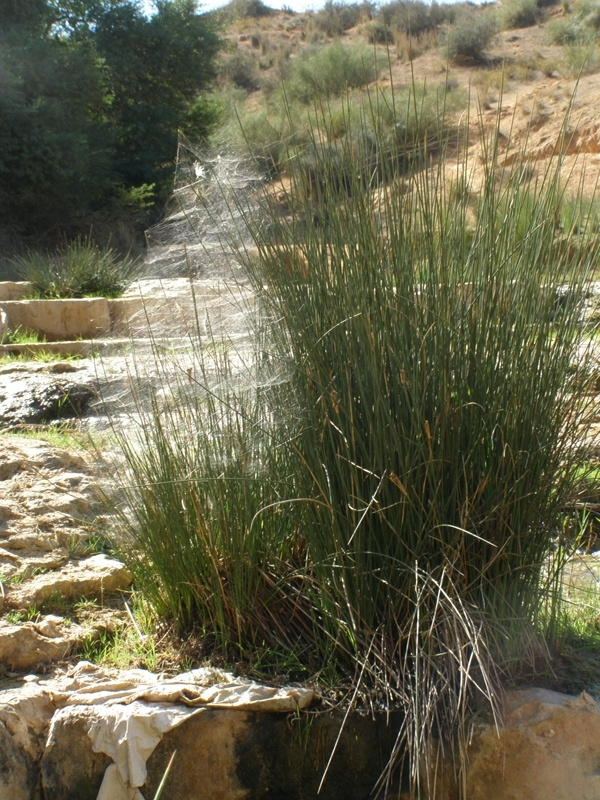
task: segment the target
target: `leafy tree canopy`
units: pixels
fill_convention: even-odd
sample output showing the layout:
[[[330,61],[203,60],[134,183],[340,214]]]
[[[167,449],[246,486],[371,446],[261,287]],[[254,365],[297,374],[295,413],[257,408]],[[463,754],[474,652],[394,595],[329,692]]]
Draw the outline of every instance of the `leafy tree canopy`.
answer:
[[[107,224],[134,203],[145,205],[151,196],[157,208],[168,194],[179,129],[195,139],[205,137],[215,117],[210,103],[202,97],[214,78],[214,60],[220,45],[219,38],[194,0],[155,0],[156,13],[148,19],[139,0],[0,0],[0,185],[0,219],[5,233],[33,238],[79,232],[87,226]]]

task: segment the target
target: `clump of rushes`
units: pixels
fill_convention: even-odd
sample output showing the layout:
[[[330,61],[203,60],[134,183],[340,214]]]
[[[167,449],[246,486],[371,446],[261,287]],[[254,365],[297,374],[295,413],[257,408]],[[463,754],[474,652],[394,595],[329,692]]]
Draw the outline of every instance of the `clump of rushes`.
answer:
[[[14,263],[21,278],[32,283],[32,296],[40,298],[80,298],[86,296],[118,297],[139,273],[136,262],[129,258],[123,258],[113,249],[103,249],[96,245],[90,237],[78,238],[62,246],[53,253],[46,253],[31,251],[15,259]]]
[[[559,158],[543,177],[532,178],[517,161],[498,181],[497,134],[486,145],[483,189],[475,208],[469,192],[447,188],[444,127],[436,137],[436,161],[425,144],[416,147],[409,180],[395,181],[399,172],[407,173],[406,153],[399,168],[390,161],[367,185],[358,158],[346,163],[342,196],[335,166],[319,188],[319,214],[294,198],[308,195],[302,172],[292,174],[288,188],[291,216],[280,216],[266,198],[263,216],[247,215],[260,255],[246,260],[262,320],[271,321],[264,357],[251,362],[246,378],[234,369],[236,356],[195,355],[203,368],[193,391],[182,381],[179,402],[156,403],[142,425],[140,446],[124,443],[132,478],[127,485],[128,513],[123,518],[129,558],[143,590],[160,613],[173,618],[184,631],[195,622],[205,631],[207,648],[251,664],[264,663],[265,648],[275,664],[295,664],[299,676],[327,675],[349,688],[346,702],[403,709],[404,719],[389,767],[378,788],[391,792],[394,768],[408,758],[407,774],[416,797],[429,797],[442,751],[453,752],[459,770],[467,720],[474,698],[483,696],[494,714],[498,673],[523,656],[523,642],[548,635],[553,599],[545,589],[557,543],[562,510],[578,479],[579,448],[587,430],[587,377],[580,318],[587,277],[598,256],[598,247],[574,248],[557,231],[563,200]],[[469,186],[465,134],[452,137],[454,183]]]

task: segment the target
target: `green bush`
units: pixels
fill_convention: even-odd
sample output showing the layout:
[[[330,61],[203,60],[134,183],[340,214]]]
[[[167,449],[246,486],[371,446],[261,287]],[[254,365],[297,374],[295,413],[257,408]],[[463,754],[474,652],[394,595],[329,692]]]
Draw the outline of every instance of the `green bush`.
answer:
[[[548,31],[552,41],[559,44],[588,45],[600,30],[600,3],[589,0],[580,0],[562,17],[551,21],[548,26]]]
[[[497,25],[495,19],[489,12],[481,11],[461,11],[457,16],[455,22],[448,28],[445,38],[445,46],[448,57],[454,61],[465,61],[480,62],[484,60],[487,52],[497,32]]]
[[[551,40],[555,43],[563,45],[569,43],[575,43],[583,37],[585,33],[585,27],[582,21],[572,15],[569,15],[550,21],[546,28]]]
[[[233,0],[217,13],[230,19],[244,19],[248,18],[257,19],[270,16],[274,14],[275,10],[267,5],[261,0]]]
[[[286,166],[296,147],[306,144],[306,120],[297,119],[290,109],[275,106],[271,108],[263,108],[253,112],[244,114],[242,118],[234,117],[221,132],[220,143],[236,153],[244,154],[252,160],[259,171],[271,177],[281,172]]]
[[[506,29],[522,28],[529,27],[536,24],[540,18],[540,11],[538,5],[537,0],[502,0],[499,10],[502,27]]]
[[[14,264],[22,280],[31,282],[34,296],[42,298],[80,298],[86,296],[116,297],[120,295],[139,273],[138,267],[135,261],[119,256],[117,252],[111,249],[100,249],[89,237],[77,239],[63,246],[53,253],[44,253],[32,251],[15,259]]]
[[[258,89],[260,84],[258,73],[258,61],[251,53],[237,48],[234,52],[223,57],[220,64],[219,71],[221,78],[237,87],[251,92]]]
[[[584,24],[590,29],[596,32],[600,32],[600,2],[597,0],[579,0],[575,3],[574,10],[574,14],[583,20]]]
[[[391,44],[394,40],[394,35],[392,29],[384,23],[374,21],[366,28],[367,40],[370,44]]]
[[[417,36],[425,32],[434,30],[440,25],[453,19],[455,12],[451,5],[439,4],[434,2],[430,4],[416,0],[409,0],[405,2],[401,0],[395,0],[380,7],[377,18],[383,25],[411,36]]]
[[[290,92],[286,83],[283,96],[275,96],[266,108],[231,119],[221,135],[221,142],[234,149],[249,154],[262,172],[272,175],[283,170],[308,173],[312,182],[312,195],[323,179],[326,183],[333,163],[339,176],[347,159],[354,160],[367,185],[390,180],[392,175],[405,172],[419,159],[422,143],[427,140],[430,153],[437,149],[440,131],[444,129],[443,119],[450,119],[451,113],[466,106],[466,96],[460,91],[450,91],[448,86],[426,88],[418,85],[393,93],[379,90],[328,101],[316,114],[290,101]],[[311,126],[319,132],[318,141],[311,141]],[[330,157],[324,159],[320,156],[325,149]]]
[[[313,19],[317,29],[322,31],[330,38],[341,36],[346,31],[354,27],[364,18],[369,19],[374,15],[374,4],[369,2],[344,3],[333,0],[328,0],[320,11],[316,12]]]
[[[344,94],[347,90],[364,86],[376,79],[379,70],[378,61],[371,48],[360,46],[348,46],[338,41],[316,49],[308,49],[291,64],[289,78],[286,82],[286,90],[289,100],[307,105]]]
[[[564,43],[564,58],[565,64],[570,75],[577,78],[581,75],[596,73],[600,67],[600,54],[596,40],[594,36],[588,35],[577,41]]]
[[[522,643],[541,634],[549,601],[545,587],[566,500],[576,489],[581,444],[589,431],[587,366],[579,321],[588,271],[596,265],[598,246],[576,251],[555,232],[563,202],[559,162],[540,178],[527,175],[517,161],[498,182],[497,141],[487,142],[482,194],[475,210],[468,199],[468,141],[455,137],[452,158],[456,184],[448,190],[443,149],[436,168],[414,173],[409,184],[393,180],[384,191],[366,192],[363,165],[354,157],[356,130],[330,149],[320,139],[321,122],[312,142],[323,163],[320,201],[328,216],[316,219],[305,205],[305,175],[292,172],[286,217],[261,193],[239,208],[251,228],[259,257],[244,259],[257,305],[255,358],[228,342],[195,349],[193,366],[173,370],[173,400],[158,394],[142,422],[137,443],[129,432],[122,443],[131,473],[125,476],[124,554],[153,605],[185,630],[196,622],[207,650],[256,666],[269,654],[272,666],[294,665],[294,674],[353,682],[348,694],[404,710],[396,756],[408,751],[416,795],[428,796],[420,782],[423,752],[460,734],[473,698],[482,694],[494,708],[496,675],[490,654],[508,669],[512,658],[527,658]],[[381,151],[378,122],[364,127]],[[340,193],[339,155],[348,154]],[[431,166],[424,144],[417,162]]]

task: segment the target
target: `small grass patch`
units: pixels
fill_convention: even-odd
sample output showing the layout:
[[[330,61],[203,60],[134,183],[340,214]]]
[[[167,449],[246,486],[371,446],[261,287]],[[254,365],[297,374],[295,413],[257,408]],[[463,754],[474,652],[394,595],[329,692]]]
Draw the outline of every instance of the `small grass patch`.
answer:
[[[3,619],[9,623],[15,625],[23,624],[29,622],[35,622],[39,620],[40,614],[38,610],[34,605],[24,610],[12,610],[5,613]]]
[[[87,448],[88,444],[86,437],[67,424],[61,423],[56,424],[40,425],[26,425],[16,426],[9,431],[0,431],[0,436],[17,436],[28,439],[45,441],[55,447],[60,448],[72,449]]]
[[[5,345],[39,344],[38,343],[46,342],[46,336],[39,331],[23,329],[19,326],[13,330],[10,329],[6,330],[0,339],[0,344]]]
[[[14,362],[34,362],[49,363],[67,361],[76,361],[86,357],[79,354],[66,354],[43,349],[37,349],[23,352],[7,352],[0,355],[0,365],[5,365]]]
[[[100,665],[114,667],[119,669],[140,668],[156,671],[160,663],[155,634],[156,630],[156,617],[138,595],[133,594],[131,607],[127,606],[129,620],[118,625],[114,631],[104,631],[85,640],[82,644],[80,651],[81,657]]]

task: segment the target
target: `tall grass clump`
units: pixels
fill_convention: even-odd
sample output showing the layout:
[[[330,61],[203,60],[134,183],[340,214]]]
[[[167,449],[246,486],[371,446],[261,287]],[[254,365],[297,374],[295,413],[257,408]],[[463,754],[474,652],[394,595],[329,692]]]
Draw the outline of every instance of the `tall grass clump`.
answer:
[[[293,622],[295,601],[282,577],[293,581],[292,556],[299,545],[289,515],[282,514],[277,504],[289,496],[291,482],[285,451],[273,446],[275,433],[273,411],[265,401],[277,392],[258,386],[235,390],[236,378],[234,364],[240,357],[220,342],[203,352],[201,346],[179,382],[164,364],[164,355],[156,355],[160,383],[171,386],[173,396],[166,404],[159,394],[151,394],[149,405],[146,397],[135,395],[140,421],[136,436],[130,432],[119,437],[133,483],[124,485],[122,524],[132,548],[126,555],[152,608],[159,616],[174,619],[181,630],[197,629],[207,637],[207,654],[216,651],[236,661],[241,659],[253,662],[260,650],[296,647]]]
[[[103,249],[96,245],[90,237],[79,238],[65,244],[52,253],[44,253],[37,251],[30,251],[14,259],[14,265],[21,279],[32,283],[32,295],[41,298],[78,298],[95,295],[109,297],[118,297],[140,272],[134,259],[121,257],[113,248]]]
[[[401,183],[394,165],[366,190],[362,166],[350,158],[343,197],[336,178],[319,186],[322,215],[303,203],[306,177],[299,170],[289,177],[289,215],[282,217],[264,194],[262,212],[245,212],[259,255],[244,258],[260,318],[269,333],[245,380],[227,361],[200,375],[174,403],[154,406],[142,427],[141,443],[124,447],[132,477],[124,523],[129,556],[142,586],[157,608],[185,630],[198,619],[207,637],[255,664],[263,643],[306,675],[326,673],[348,688],[347,703],[404,711],[389,769],[379,787],[384,795],[392,789],[392,767],[407,758],[414,795],[430,797],[441,747],[460,765],[467,717],[475,699],[483,697],[493,713],[499,674],[524,653],[526,642],[544,635],[552,603],[545,587],[558,546],[562,510],[576,483],[579,448],[586,433],[587,387],[580,319],[588,272],[597,259],[597,248],[574,251],[555,230],[563,200],[559,162],[535,179],[516,162],[498,181],[497,136],[486,143],[482,194],[474,209],[469,192],[455,189],[469,184],[466,131],[439,131],[435,158],[424,142]],[[454,168],[455,188],[448,188],[448,166]]]

